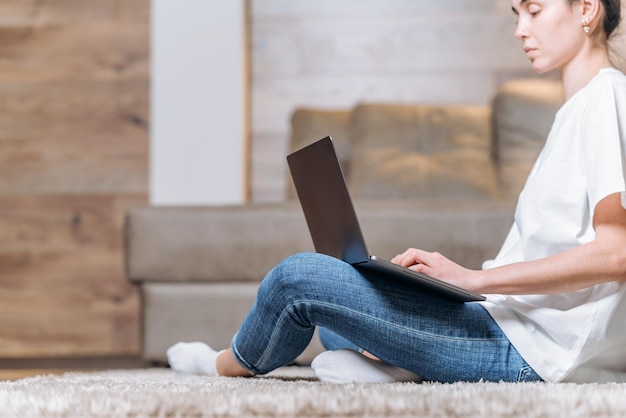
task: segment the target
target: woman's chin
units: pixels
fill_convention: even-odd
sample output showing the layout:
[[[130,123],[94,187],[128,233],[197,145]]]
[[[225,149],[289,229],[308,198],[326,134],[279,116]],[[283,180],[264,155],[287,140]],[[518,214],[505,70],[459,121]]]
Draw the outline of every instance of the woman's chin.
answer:
[[[533,66],[533,71],[537,74],[542,75],[540,74],[544,74],[550,71],[551,70],[544,67],[537,67]]]
[[[553,66],[550,66],[543,64],[538,60],[534,60],[531,64],[532,64],[532,68],[535,73],[538,74],[544,74],[549,72],[555,69]]]

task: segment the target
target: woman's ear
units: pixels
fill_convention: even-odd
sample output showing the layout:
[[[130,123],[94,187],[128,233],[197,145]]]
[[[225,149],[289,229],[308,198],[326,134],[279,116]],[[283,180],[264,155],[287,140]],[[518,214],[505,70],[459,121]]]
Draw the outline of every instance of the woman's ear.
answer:
[[[599,15],[601,5],[599,0],[581,0],[581,23],[583,26],[591,29],[592,33],[600,22],[596,19]],[[585,33],[589,31],[589,29],[585,29]]]

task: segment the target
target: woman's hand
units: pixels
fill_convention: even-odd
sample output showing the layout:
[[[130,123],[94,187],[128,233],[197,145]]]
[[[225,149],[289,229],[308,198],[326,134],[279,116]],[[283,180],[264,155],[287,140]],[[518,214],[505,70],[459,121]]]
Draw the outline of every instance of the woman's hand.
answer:
[[[469,290],[483,294],[543,294],[571,292],[605,282],[626,282],[626,209],[622,206],[620,193],[614,193],[601,200],[596,206],[593,221],[596,232],[595,239],[588,243],[547,257],[534,260],[509,264],[485,270],[471,270],[464,268],[438,253],[433,253],[411,248],[393,258],[392,262]]]
[[[468,269],[461,266],[437,252],[429,252],[417,249],[411,248],[402,253],[392,258],[391,262],[395,263],[407,268],[464,288],[468,290],[475,290],[478,283],[476,282],[478,271]]]

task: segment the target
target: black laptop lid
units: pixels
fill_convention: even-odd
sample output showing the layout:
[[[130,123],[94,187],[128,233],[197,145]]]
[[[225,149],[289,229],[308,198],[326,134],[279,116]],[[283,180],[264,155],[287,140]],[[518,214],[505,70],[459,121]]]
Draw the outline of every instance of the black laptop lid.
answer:
[[[351,264],[366,261],[369,257],[352,202],[350,198],[342,171],[338,161],[331,137],[326,137],[289,155],[287,159],[291,174],[310,232],[316,251],[341,259]]]

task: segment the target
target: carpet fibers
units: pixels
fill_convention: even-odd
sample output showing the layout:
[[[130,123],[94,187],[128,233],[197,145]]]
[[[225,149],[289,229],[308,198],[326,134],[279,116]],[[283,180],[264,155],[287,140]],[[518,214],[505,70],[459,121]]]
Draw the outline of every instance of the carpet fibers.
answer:
[[[416,416],[436,417],[626,417],[626,384],[585,385],[533,383],[511,384],[507,383],[405,384],[335,384],[321,383],[305,373],[283,370],[263,378],[212,378],[179,374],[167,369],[142,369],[138,370],[116,370],[101,372],[73,372],[60,375],[45,375],[13,381],[0,382],[0,417],[166,417],[187,416],[228,417],[267,416],[318,417],[379,416],[392,417]]]

